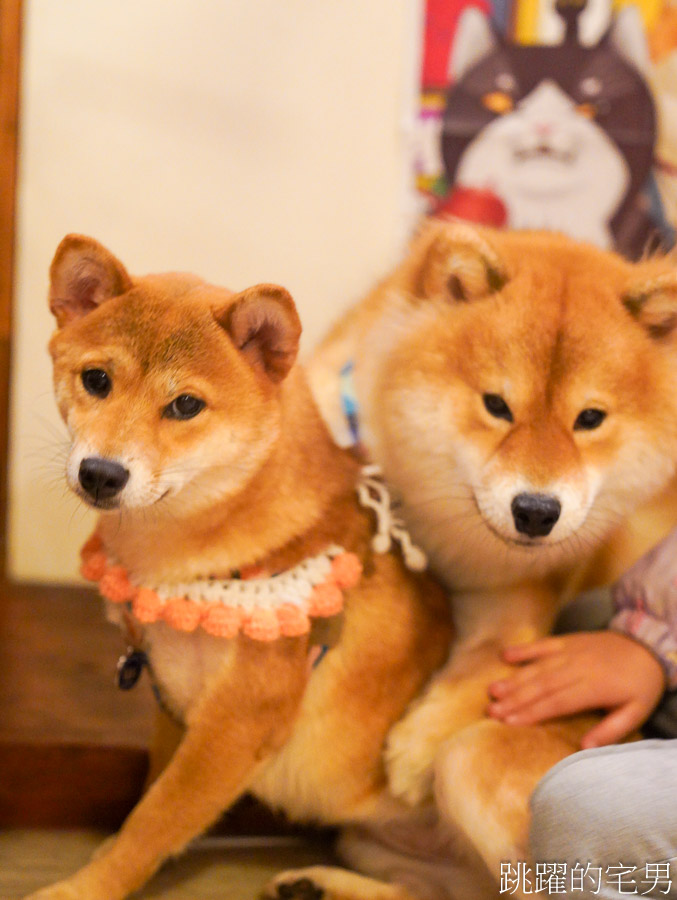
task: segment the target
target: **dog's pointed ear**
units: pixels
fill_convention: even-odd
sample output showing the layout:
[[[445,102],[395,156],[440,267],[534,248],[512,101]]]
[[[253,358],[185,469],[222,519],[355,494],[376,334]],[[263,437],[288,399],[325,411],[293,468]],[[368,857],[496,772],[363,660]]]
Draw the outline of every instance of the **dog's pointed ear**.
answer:
[[[90,312],[108,299],[126,292],[132,285],[132,280],[121,262],[96,240],[82,235],[70,234],[65,237],[58,246],[50,268],[49,306],[60,328]]]
[[[677,272],[668,272],[639,284],[622,297],[622,303],[631,315],[647,330],[651,337],[658,339],[666,337],[677,328]]]
[[[215,313],[217,321],[226,329],[235,345],[254,369],[263,373],[273,382],[280,382],[287,376],[297,356],[302,327],[293,299],[285,289],[276,285],[262,284],[247,289],[234,297],[226,308]]]
[[[483,230],[460,222],[436,222],[422,234],[422,254],[420,258],[414,292],[418,297],[446,299],[453,302],[468,302],[500,291],[508,280],[503,263]]]

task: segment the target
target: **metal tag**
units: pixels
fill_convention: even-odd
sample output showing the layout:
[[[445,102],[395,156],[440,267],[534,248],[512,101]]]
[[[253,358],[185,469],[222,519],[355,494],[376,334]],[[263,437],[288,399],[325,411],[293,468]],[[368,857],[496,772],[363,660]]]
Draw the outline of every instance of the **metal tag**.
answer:
[[[145,652],[130,648],[127,653],[119,658],[117,665],[117,686],[122,690],[130,690],[135,686],[148,662],[147,656]]]

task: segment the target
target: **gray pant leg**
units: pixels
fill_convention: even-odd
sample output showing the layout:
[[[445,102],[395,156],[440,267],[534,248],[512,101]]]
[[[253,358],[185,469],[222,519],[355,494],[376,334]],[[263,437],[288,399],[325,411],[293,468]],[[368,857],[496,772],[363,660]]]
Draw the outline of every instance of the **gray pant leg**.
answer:
[[[531,848],[535,872],[537,863],[565,863],[568,898],[598,897],[613,900],[630,895],[677,898],[677,740],[650,740],[580,752],[558,763],[539,783],[532,798]]]

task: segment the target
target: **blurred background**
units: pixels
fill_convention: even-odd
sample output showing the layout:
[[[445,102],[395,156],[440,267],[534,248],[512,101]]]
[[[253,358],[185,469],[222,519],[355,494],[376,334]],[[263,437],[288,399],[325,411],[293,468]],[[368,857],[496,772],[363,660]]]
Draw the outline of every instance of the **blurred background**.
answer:
[[[93,235],[118,255],[132,273],[173,270],[190,271],[237,290],[261,281],[281,283],[292,292],[300,309],[306,351],[346,306],[355,301],[397,256],[412,224],[410,148],[415,106],[422,16],[416,0],[284,0],[118,0],[25,0],[23,8],[10,444],[8,572],[13,578],[65,582],[75,577],[77,549],[94,521],[63,488],[64,432],[55,414],[46,344],[53,325],[46,306],[47,270],[56,245],[68,231]]]

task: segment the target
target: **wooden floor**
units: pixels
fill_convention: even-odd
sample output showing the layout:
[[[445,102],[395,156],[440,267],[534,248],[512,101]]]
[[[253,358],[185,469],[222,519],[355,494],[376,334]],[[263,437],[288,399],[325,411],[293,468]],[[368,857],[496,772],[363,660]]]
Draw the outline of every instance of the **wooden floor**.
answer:
[[[268,881],[280,872],[305,866],[333,862],[328,845],[320,841],[298,840],[292,842],[208,839],[196,843],[181,857],[169,862],[137,897],[173,900],[251,900],[258,897]],[[11,831],[0,835],[0,897],[4,900],[22,897],[27,893],[70,874],[87,861],[103,837],[100,833],[88,831]]]

